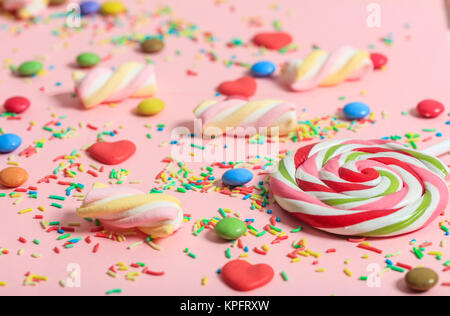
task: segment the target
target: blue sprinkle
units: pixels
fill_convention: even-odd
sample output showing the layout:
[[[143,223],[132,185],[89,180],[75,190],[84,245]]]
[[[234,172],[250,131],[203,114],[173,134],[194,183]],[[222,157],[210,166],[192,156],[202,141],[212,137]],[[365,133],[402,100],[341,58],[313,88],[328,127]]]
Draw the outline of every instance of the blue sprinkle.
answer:
[[[437,137],[441,137],[444,135],[440,132],[439,132],[437,133],[436,134]]]
[[[267,212],[268,214],[272,214],[272,210],[268,209]]]
[[[245,252],[248,252],[249,250],[247,246],[245,246],[244,249]]]
[[[281,220],[278,216],[276,219],[277,222],[280,222]]]

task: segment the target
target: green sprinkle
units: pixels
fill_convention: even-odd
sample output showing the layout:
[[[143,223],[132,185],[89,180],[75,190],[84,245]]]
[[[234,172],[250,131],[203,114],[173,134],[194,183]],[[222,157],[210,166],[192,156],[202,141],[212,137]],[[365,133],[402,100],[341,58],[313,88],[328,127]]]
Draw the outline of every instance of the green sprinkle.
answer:
[[[395,266],[391,265],[388,265],[389,268],[394,271],[401,272],[405,272],[405,269]]]
[[[106,295],[113,294],[118,294],[122,293],[122,289],[113,289],[108,291],[107,290]]]
[[[51,195],[49,197],[50,199],[54,199],[58,200],[65,201],[65,197],[61,196]]]
[[[270,224],[271,229],[272,229],[278,232],[282,232],[282,229],[279,228],[275,226],[271,225]]]
[[[247,227],[252,230],[256,232],[258,232],[258,230],[251,225],[248,225]]]
[[[231,258],[230,248],[227,248],[226,252],[226,256],[228,259],[232,259]]]
[[[177,191],[182,193],[186,193],[188,191],[186,189],[182,187],[178,187],[177,190]]]
[[[60,224],[60,222],[58,221],[53,221],[55,222],[50,222],[49,225],[52,226],[59,226]]]
[[[424,132],[435,132],[438,130],[435,128],[425,128],[421,130]]]
[[[221,208],[219,208],[219,211],[223,218],[226,218],[227,216],[223,209]]]
[[[6,195],[6,193],[0,193],[0,197],[5,197]]]
[[[359,280],[366,281],[368,280],[368,277],[366,276],[361,276],[359,279]]]
[[[256,235],[256,237],[258,237],[263,236],[266,232],[266,230],[262,230],[261,232]]]
[[[302,226],[299,226],[298,228],[291,230],[291,234],[292,233],[300,232],[302,230]]]
[[[282,270],[281,275],[284,280],[284,281],[288,281],[288,279],[289,279],[287,274],[286,274],[284,270],[283,272]]]
[[[450,266],[450,259],[448,262],[447,260],[444,264],[444,266]]]
[[[443,225],[442,224],[441,229],[444,230],[445,232],[449,232],[449,229]]]
[[[101,224],[99,220],[97,219],[95,219],[95,225],[97,226],[101,226]]]
[[[194,259],[198,258],[197,257],[196,255],[192,253],[188,253],[188,257],[189,256]]]
[[[419,248],[414,247],[413,250],[418,259],[422,259],[424,256],[424,255],[421,250],[417,249]]]
[[[61,209],[62,208],[64,207],[60,204],[56,203],[51,203],[51,206],[56,207]]]
[[[152,135],[149,133],[145,136],[150,139],[152,138]]]
[[[33,241],[36,245],[40,245],[40,241],[36,239],[33,240]]]
[[[191,144],[191,147],[200,149],[204,150],[205,148],[205,146],[195,145],[197,144]]]
[[[62,235],[57,238],[57,240],[61,240],[69,237],[72,235],[69,233]]]

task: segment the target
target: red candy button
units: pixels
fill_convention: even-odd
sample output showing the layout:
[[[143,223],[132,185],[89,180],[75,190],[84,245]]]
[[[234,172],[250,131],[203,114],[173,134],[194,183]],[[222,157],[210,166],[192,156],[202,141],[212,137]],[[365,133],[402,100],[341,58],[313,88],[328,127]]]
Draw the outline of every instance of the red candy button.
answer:
[[[287,33],[281,32],[270,32],[266,33],[259,33],[255,35],[253,39],[253,43],[258,46],[262,46],[268,48],[266,49],[278,50],[285,47],[291,43],[293,39],[291,35]]]
[[[384,65],[386,65],[388,61],[388,60],[386,56],[380,53],[371,53],[370,56],[371,59],[375,70],[381,69]]]
[[[136,147],[134,143],[130,141],[126,140],[123,140],[115,142],[98,142],[89,147],[87,151],[92,158],[104,164],[111,165],[115,165],[120,163],[126,160],[132,156],[136,152]]]
[[[25,111],[29,108],[30,104],[30,102],[27,98],[19,96],[15,96],[17,97],[12,97],[8,99],[4,102],[4,107],[7,112],[16,113],[21,113]]]
[[[236,259],[229,262],[222,268],[221,273],[223,279],[226,284],[232,288],[239,291],[249,291],[259,287],[263,286],[268,283],[273,279],[274,273],[272,267],[266,264],[259,264],[253,265],[243,260]]]
[[[417,108],[418,113],[423,117],[428,118],[434,118],[440,115],[445,109],[444,105],[441,103],[435,100],[430,99],[426,99],[418,103]]]
[[[257,87],[256,80],[250,76],[246,76],[233,81],[227,81],[222,83],[218,86],[218,90],[221,94],[229,96],[233,96],[250,97],[254,95],[256,91]]]

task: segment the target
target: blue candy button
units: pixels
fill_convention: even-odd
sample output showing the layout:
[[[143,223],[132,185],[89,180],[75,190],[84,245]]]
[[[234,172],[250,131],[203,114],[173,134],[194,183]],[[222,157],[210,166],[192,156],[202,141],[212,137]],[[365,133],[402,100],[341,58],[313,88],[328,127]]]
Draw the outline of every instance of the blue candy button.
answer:
[[[15,134],[9,134],[11,133],[7,134],[0,135],[0,153],[8,153],[13,151],[21,145],[22,141],[21,137]]]
[[[344,106],[343,111],[344,115],[349,119],[355,119],[357,120],[362,119],[366,117],[370,114],[371,111],[369,106],[364,103],[360,102],[353,102]]]
[[[83,16],[96,14],[100,9],[101,7],[100,3],[96,1],[85,1],[81,3],[80,6],[81,15],[83,15]]]
[[[255,63],[251,68],[251,74],[256,77],[267,77],[273,74],[276,69],[276,65],[273,63],[269,61],[262,61]]]
[[[235,168],[237,169],[232,169],[227,171],[223,174],[222,179],[223,183],[230,186],[236,186],[243,185],[247,183],[252,180],[253,176],[252,172],[246,169],[240,168]]]

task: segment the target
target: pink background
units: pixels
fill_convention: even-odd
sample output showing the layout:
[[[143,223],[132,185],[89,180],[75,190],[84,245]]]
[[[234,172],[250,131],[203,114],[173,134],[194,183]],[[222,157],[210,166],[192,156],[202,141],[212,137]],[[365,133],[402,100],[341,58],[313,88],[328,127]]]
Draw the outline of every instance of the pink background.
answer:
[[[277,98],[295,102],[300,110],[306,108],[306,118],[331,114],[348,101],[362,101],[370,105],[377,116],[377,122],[360,130],[357,134],[341,132],[338,137],[378,138],[384,136],[414,132],[429,136],[420,129],[435,127],[448,138],[447,112],[437,119],[429,120],[400,115],[402,111],[409,111],[423,98],[433,98],[449,105],[450,64],[444,7],[442,1],[416,0],[377,1],[381,6],[382,19],[380,28],[367,28],[366,4],[374,1],[347,0],[335,1],[277,1],[278,9],[271,8],[272,0],[246,1],[230,0],[218,5],[213,0],[181,1],[163,1],[173,9],[174,17],[196,24],[200,30],[198,43],[182,37],[168,36],[163,54],[149,57],[155,62],[159,89],[158,96],[166,102],[166,109],[156,117],[144,118],[133,114],[138,100],[128,100],[113,108],[102,106],[89,111],[82,110],[77,100],[72,98],[73,86],[71,79],[75,57],[83,51],[93,51],[102,56],[114,55],[104,66],[115,66],[128,60],[146,61],[136,45],[114,46],[107,43],[114,35],[153,34],[160,23],[168,17],[145,18],[131,28],[128,16],[121,18],[122,24],[106,32],[102,18],[90,19],[83,30],[55,37],[51,32],[61,28],[63,19],[55,19],[29,26],[0,17],[0,61],[11,60],[14,65],[35,58],[44,58],[45,67],[55,66],[46,74],[27,81],[12,75],[6,66],[0,70],[0,102],[13,95],[22,94],[32,99],[32,106],[18,122],[0,118],[3,131],[19,134],[24,142],[16,154],[34,141],[49,136],[41,127],[52,118],[52,114],[68,116],[61,120],[63,127],[77,126],[80,121],[99,126],[101,130],[111,130],[123,126],[112,140],[130,139],[137,143],[137,154],[119,166],[130,170],[129,180],[139,179],[143,182],[135,186],[147,192],[153,185],[153,179],[165,165],[159,161],[170,153],[170,146],[158,147],[161,142],[170,140],[171,128],[193,121],[192,110],[199,102],[215,96],[215,88],[220,82],[242,76],[246,71],[237,65],[227,69],[222,62],[236,54],[236,60],[251,63],[263,59],[279,63],[287,59],[306,55],[314,44],[328,50],[346,44],[365,49],[371,44],[390,58],[387,70],[373,73],[362,81],[300,94],[288,92],[273,80],[259,79],[255,99]],[[38,200],[25,198],[19,205],[12,205],[13,199],[8,197],[0,198],[0,247],[10,248],[10,254],[0,256],[0,280],[9,284],[0,288],[0,295],[22,294],[27,295],[101,295],[112,288],[123,288],[123,294],[168,295],[238,295],[242,294],[227,287],[215,272],[228,261],[223,254],[229,244],[219,241],[211,231],[196,237],[191,234],[193,221],[185,224],[177,234],[158,243],[164,249],[158,252],[145,245],[128,251],[126,246],[141,239],[136,237],[122,243],[101,239],[99,253],[92,254],[93,244],[80,243],[72,249],[65,249],[58,255],[51,250],[63,243],[56,240],[57,234],[43,232],[37,220],[31,218],[40,211],[18,215],[19,210],[40,205],[46,206],[45,220],[84,223],[72,236],[85,237],[92,226],[77,217],[73,210],[81,204],[72,197],[63,202],[64,209],[50,208],[49,194],[64,195],[63,187],[55,184],[40,184]],[[410,295],[403,283],[403,274],[391,271],[383,275],[381,288],[370,288],[357,277],[367,274],[366,268],[371,262],[384,266],[384,257],[359,249],[344,238],[336,237],[305,227],[302,232],[277,245],[272,245],[267,257],[249,251],[249,261],[253,263],[264,262],[272,265],[276,273],[272,282],[264,287],[245,294],[258,295],[351,295]],[[439,242],[445,238],[436,221],[428,228],[407,236],[371,241],[374,246],[383,249],[385,254],[401,251],[401,255],[393,259],[415,266],[421,263],[438,271],[442,282],[450,282],[450,272],[442,273],[442,263],[450,259],[448,246],[440,249]],[[48,141],[39,153],[29,158],[20,157],[16,159],[31,174],[27,185],[36,185],[37,180],[49,174],[57,165],[52,159],[95,141],[97,132],[83,127],[76,138]],[[218,207],[225,207],[241,213],[244,218],[254,218],[256,227],[260,229],[268,223],[269,215],[249,210],[249,202],[217,194],[173,193],[182,200],[185,212],[193,215],[193,219],[216,216]],[[284,55],[272,51],[261,57],[257,47],[226,48],[226,43],[236,37],[248,42],[255,33],[271,29],[274,19],[281,20],[284,30],[292,34],[299,47],[297,52]],[[134,282],[125,280],[123,272],[116,280],[106,275],[107,268],[120,261],[129,264],[136,261],[146,262],[150,269],[166,271],[163,277],[143,275]],[[297,237],[307,239],[309,248],[320,253],[330,248],[337,248],[336,254],[323,254],[317,266],[312,266],[313,258],[304,258],[298,263],[291,263],[285,255],[292,250],[290,243]],[[421,262],[410,252],[409,241],[413,238],[434,243],[429,249],[445,252],[442,262],[427,254]],[[66,265],[77,262],[81,267],[81,288],[62,288],[57,283],[67,276]],[[157,11],[156,1],[127,1],[130,14]],[[48,281],[31,288],[22,286],[26,271],[50,277]],[[287,231],[301,224],[272,204],[274,214],[281,217],[280,227]],[[262,238],[245,237],[245,244],[251,249],[271,241],[273,236],[267,234]],[[212,64],[204,55],[198,60],[200,49],[213,50],[219,57],[219,61]],[[244,19],[258,16],[264,23],[263,27],[249,27]],[[96,180],[88,174],[81,174],[75,179],[88,187]],[[202,35],[205,30],[217,37],[214,47],[205,42]],[[449,287],[436,286],[429,294],[446,295],[450,293]],[[145,128],[144,124],[156,125],[160,123],[167,124],[164,132]],[[395,42],[390,48],[379,40],[391,33]],[[194,260],[182,252],[187,247],[199,257]],[[296,149],[300,144],[281,144],[282,149]],[[199,72],[197,77],[186,76],[187,68]],[[286,283],[279,275],[284,270],[291,278]],[[111,167],[107,167],[100,180],[106,181]],[[31,133],[26,130],[30,121],[37,122]],[[354,273],[351,279],[342,271],[347,267]],[[423,148],[440,140],[433,136],[433,141],[419,145]],[[0,157],[2,166],[6,166],[8,154]],[[87,156],[79,160],[87,165],[93,161]],[[22,246],[26,249],[23,257],[15,254]],[[382,109],[390,113],[387,119],[381,120]],[[25,245],[18,242],[19,235],[29,240]],[[209,279],[206,287],[200,284],[204,275]],[[238,249],[232,248],[233,259],[241,253]],[[31,258],[33,252],[43,254],[39,259]],[[315,273],[316,268],[326,268],[326,273]],[[41,240],[39,246],[32,243],[33,237]],[[151,140],[145,138],[148,131],[154,136]],[[365,254],[371,255],[369,260],[360,259]],[[450,159],[448,155],[441,158],[449,164]],[[110,128],[102,127],[109,122],[114,122]],[[339,96],[345,96],[347,101],[338,101]],[[45,87],[45,94],[38,90]]]

